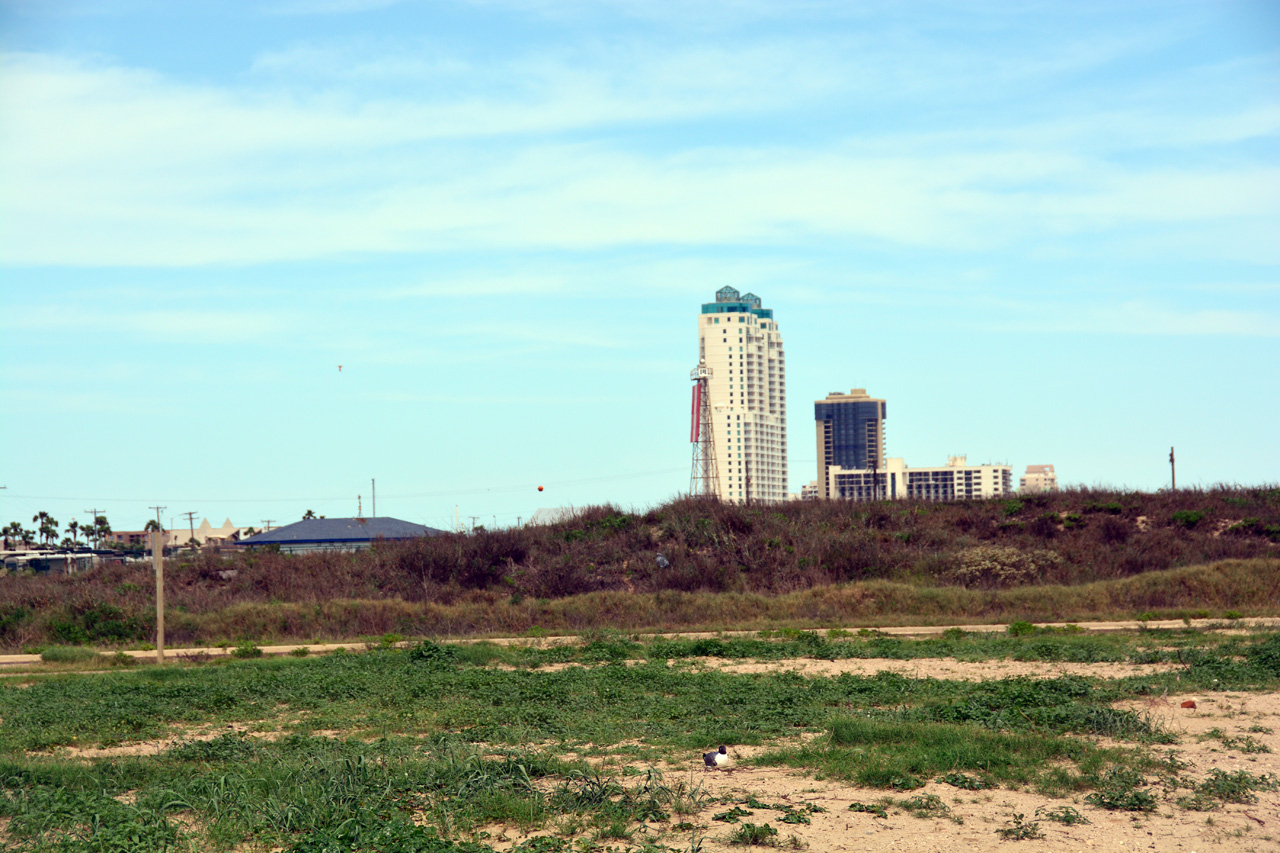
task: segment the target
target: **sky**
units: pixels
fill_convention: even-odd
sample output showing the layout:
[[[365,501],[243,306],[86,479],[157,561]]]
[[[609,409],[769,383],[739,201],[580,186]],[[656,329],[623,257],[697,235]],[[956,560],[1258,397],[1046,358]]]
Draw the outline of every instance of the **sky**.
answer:
[[[439,527],[518,524],[539,508],[604,504],[644,510],[689,491],[689,371],[697,364],[697,313],[725,284],[760,295],[786,341],[790,490],[815,479],[814,400],[856,387],[887,400],[887,454],[924,468],[965,453],[970,463],[1054,464],[1062,484],[1152,490],[1169,485],[1169,448],[1176,447],[1178,486],[1280,483],[1280,6],[1270,0],[1081,2],[740,0],[269,0],[257,4],[203,0],[0,0],[0,526],[46,510],[64,525],[97,509],[118,530],[140,529],[159,507],[165,527],[187,526],[186,515],[262,528],[316,514],[347,516],[376,513]]]

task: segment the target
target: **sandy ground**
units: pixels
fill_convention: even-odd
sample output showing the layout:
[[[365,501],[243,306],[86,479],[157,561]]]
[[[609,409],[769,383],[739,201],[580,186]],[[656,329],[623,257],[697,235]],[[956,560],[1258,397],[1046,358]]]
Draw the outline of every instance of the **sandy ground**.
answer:
[[[1063,801],[1021,790],[966,791],[933,781],[921,790],[893,796],[898,800],[928,792],[941,798],[962,823],[944,818],[922,819],[890,806],[888,819],[848,811],[850,802],[877,803],[887,792],[816,780],[784,769],[741,767],[731,772],[703,772],[699,769],[671,768],[671,772],[684,772],[716,796],[751,795],[765,803],[817,804],[828,811],[812,814],[809,826],[778,823],[781,812],[759,810],[745,821],[773,824],[785,849],[791,836],[810,853],[842,853],[848,851],[990,851],[1007,848],[1052,851],[1280,851],[1280,792],[1257,792],[1258,802],[1250,805],[1227,804],[1211,812],[1186,811],[1173,801],[1190,793],[1184,789],[1167,797],[1159,787],[1152,791],[1162,800],[1156,812],[1145,815],[1109,811],[1086,804],[1081,797]],[[1257,776],[1265,773],[1280,778],[1280,694],[1225,693],[1208,695],[1167,695],[1128,706],[1151,714],[1181,739],[1174,751],[1191,767],[1183,774],[1200,781],[1214,768],[1230,773],[1243,770]],[[911,661],[857,660],[831,662],[808,660],[748,663],[711,660],[705,663],[732,672],[797,671],[807,675],[868,674],[888,670],[911,676],[977,680],[1014,676],[1053,677],[1067,673],[1114,677],[1152,671],[1156,668],[1115,664],[1081,665],[1008,662],[971,663],[944,659]],[[722,853],[743,849],[726,844],[734,826],[710,821],[711,815],[729,807],[719,804],[702,812],[694,823],[707,830],[703,853]],[[1037,822],[1044,838],[1016,842],[1002,839],[995,830],[1009,826],[1015,813]],[[1036,809],[1069,805],[1092,822],[1072,827],[1036,816]],[[1249,738],[1272,751],[1268,753],[1247,753],[1225,746],[1220,738],[1206,736],[1214,728],[1231,738]],[[730,751],[746,758],[758,750],[743,748]],[[1195,710],[1180,707],[1187,699],[1196,702]]]

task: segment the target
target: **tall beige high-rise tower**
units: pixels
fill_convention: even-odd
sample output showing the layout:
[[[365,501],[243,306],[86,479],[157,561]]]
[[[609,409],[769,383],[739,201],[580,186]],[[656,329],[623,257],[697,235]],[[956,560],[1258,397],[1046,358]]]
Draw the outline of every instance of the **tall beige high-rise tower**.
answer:
[[[782,502],[787,496],[787,452],[785,385],[785,362],[782,339],[771,309],[762,309],[760,297],[727,286],[716,292],[715,302],[703,304],[699,318],[699,360],[711,371],[707,382],[713,431],[720,499],[740,504],[747,501]]]

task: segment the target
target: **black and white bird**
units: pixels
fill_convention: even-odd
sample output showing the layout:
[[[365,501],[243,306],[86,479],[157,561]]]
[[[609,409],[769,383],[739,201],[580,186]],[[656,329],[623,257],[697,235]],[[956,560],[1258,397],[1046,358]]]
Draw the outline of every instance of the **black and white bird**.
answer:
[[[705,769],[727,769],[731,760],[727,752],[726,746],[720,745],[717,751],[704,753],[703,758]]]

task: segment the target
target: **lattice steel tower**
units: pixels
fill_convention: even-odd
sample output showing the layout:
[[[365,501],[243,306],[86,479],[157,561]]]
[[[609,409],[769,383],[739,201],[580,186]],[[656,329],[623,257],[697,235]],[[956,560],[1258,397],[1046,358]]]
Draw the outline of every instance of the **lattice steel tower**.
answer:
[[[691,422],[692,464],[689,495],[719,499],[720,483],[717,468],[710,396],[707,384],[712,372],[705,362],[701,362],[690,374],[693,384]]]

